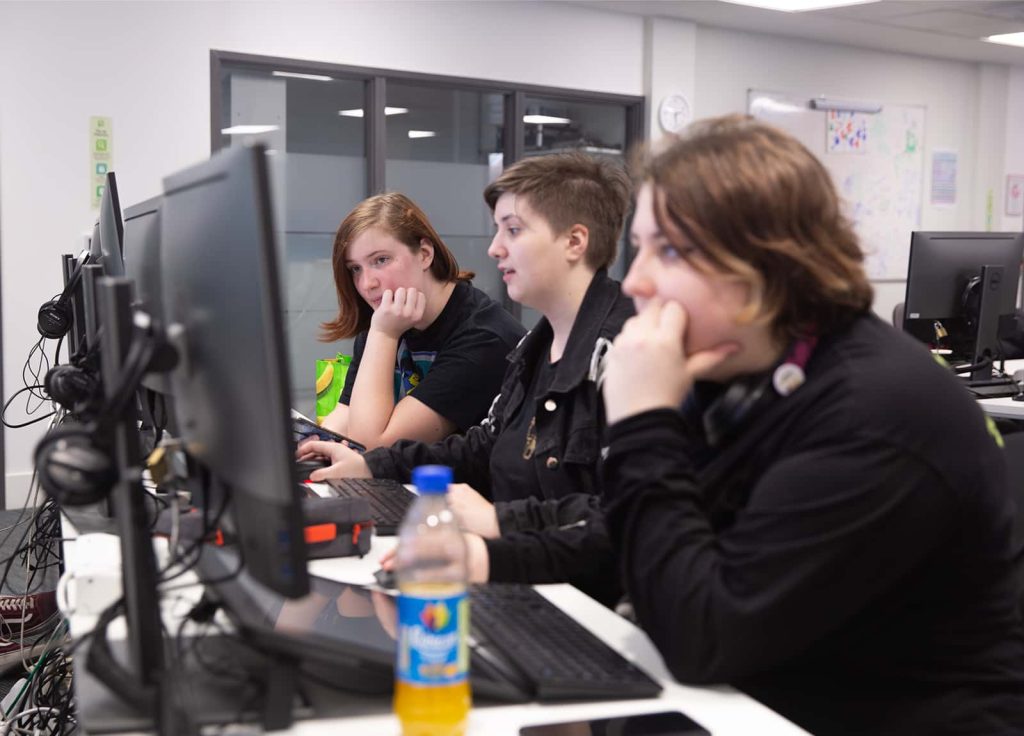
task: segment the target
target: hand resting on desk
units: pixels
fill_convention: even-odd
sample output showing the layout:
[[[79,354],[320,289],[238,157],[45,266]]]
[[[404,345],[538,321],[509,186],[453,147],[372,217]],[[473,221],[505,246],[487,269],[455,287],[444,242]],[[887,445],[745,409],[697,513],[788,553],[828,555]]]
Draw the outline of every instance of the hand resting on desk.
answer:
[[[309,476],[309,480],[316,482],[334,478],[350,477],[359,478],[369,478],[373,477],[361,455],[350,448],[340,443],[311,439],[301,443],[296,450],[296,459],[301,462],[322,458],[329,462],[330,466],[314,470]]]
[[[484,583],[489,581],[489,556],[483,538],[478,535],[470,533],[463,533],[467,548],[468,583]],[[394,571],[396,548],[392,548],[384,553],[380,559],[381,568],[386,571]]]

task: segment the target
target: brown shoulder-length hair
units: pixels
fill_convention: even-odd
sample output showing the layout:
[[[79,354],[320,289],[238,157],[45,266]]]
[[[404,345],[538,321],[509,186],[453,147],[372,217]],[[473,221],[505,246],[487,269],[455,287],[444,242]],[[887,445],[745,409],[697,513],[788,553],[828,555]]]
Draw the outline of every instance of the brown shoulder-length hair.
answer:
[[[343,220],[336,234],[333,247],[332,264],[337,293],[339,312],[336,319],[322,323],[321,341],[330,342],[351,337],[368,328],[373,309],[358,295],[351,273],[346,264],[347,249],[359,235],[372,228],[380,229],[404,244],[413,252],[418,252],[423,238],[431,242],[434,252],[430,270],[437,281],[448,282],[473,279],[475,273],[460,270],[457,261],[429,221],[424,211],[403,193],[389,192],[370,197],[359,203]]]
[[[674,245],[695,244],[704,258],[692,261],[694,267],[733,276],[749,287],[750,301],[742,319],[771,325],[775,337],[786,340],[810,333],[823,334],[842,327],[871,306],[873,292],[863,268],[863,255],[851,223],[844,214],[831,178],[820,162],[797,140],[778,129],[740,114],[699,121],[661,150],[640,160],[637,179],[653,186],[655,216],[661,230]]]

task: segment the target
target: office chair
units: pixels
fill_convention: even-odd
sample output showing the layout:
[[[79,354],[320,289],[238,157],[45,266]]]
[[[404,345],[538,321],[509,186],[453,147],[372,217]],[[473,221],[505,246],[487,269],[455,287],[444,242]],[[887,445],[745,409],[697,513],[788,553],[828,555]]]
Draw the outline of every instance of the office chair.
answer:
[[[905,306],[905,302],[899,302],[894,306],[892,316],[892,322],[894,327],[899,330],[903,329]]]

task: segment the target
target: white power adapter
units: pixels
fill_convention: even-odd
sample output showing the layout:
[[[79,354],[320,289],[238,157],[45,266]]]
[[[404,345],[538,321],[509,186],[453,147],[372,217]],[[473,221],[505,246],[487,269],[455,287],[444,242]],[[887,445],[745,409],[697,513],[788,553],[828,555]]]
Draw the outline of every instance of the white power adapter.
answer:
[[[69,540],[64,543],[76,545],[72,554],[66,554],[66,570],[59,580],[56,591],[57,605],[66,617],[76,614],[97,615],[116,601],[122,594],[120,539],[115,535],[103,533],[80,534],[74,541]]]

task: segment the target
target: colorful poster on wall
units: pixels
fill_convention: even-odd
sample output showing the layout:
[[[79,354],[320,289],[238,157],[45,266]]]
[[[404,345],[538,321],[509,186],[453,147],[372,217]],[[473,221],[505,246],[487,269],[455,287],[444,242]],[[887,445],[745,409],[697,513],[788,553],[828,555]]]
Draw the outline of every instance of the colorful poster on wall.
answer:
[[[839,111],[828,111],[826,116],[827,134],[826,153],[866,153],[868,149],[869,137],[868,114]]]
[[[105,174],[113,168],[113,131],[112,118],[99,116],[90,117],[89,155],[90,167],[90,197],[92,210],[99,208],[105,185]]]
[[[1021,216],[1024,212],[1024,175],[1007,175],[1006,184],[1005,214],[1008,216]]]
[[[956,151],[944,150],[935,150],[932,155],[931,180],[931,192],[930,201],[932,205],[955,205],[957,197],[957,179],[958,155]]]

